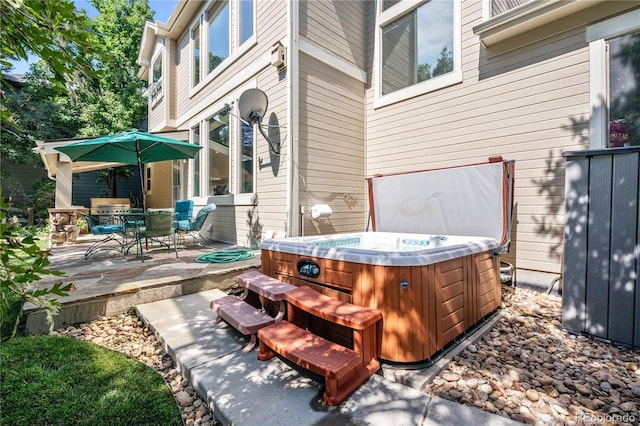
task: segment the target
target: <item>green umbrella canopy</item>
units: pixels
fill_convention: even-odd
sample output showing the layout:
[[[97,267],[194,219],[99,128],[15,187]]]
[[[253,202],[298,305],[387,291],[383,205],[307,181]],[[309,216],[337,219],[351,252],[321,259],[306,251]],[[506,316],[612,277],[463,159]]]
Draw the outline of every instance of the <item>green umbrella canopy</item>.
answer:
[[[200,146],[137,130],[134,130],[77,142],[56,149],[65,154],[73,161],[101,161],[116,162],[135,165],[161,161],[193,158],[202,147]]]

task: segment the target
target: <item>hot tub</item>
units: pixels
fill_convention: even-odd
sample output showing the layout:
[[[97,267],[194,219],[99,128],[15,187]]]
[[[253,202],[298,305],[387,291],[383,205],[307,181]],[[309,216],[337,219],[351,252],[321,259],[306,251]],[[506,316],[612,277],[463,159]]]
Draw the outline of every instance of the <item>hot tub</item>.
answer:
[[[513,163],[499,160],[485,164],[400,175],[377,176],[369,180],[371,217],[375,232],[350,233],[265,240],[262,244],[262,272],[290,284],[309,286],[326,295],[355,304],[380,310],[383,315],[380,358],[391,362],[410,363],[429,360],[501,305],[500,255],[508,248],[510,227],[513,179]],[[330,333],[335,341],[341,330],[314,330],[317,334]],[[344,335],[344,344],[349,345],[349,336]],[[324,324],[310,324],[321,329]]]
[[[485,316],[500,306],[501,293],[498,258],[490,253],[501,244],[491,238],[374,232],[291,238],[265,241],[262,246],[262,272],[294,285],[307,285],[326,295],[361,306],[377,308],[383,315],[380,358],[393,362],[414,362],[428,360]]]

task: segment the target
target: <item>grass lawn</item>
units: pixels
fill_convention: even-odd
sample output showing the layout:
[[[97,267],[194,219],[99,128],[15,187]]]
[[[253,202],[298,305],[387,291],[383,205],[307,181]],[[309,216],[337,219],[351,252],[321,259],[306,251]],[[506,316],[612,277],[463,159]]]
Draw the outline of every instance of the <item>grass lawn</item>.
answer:
[[[69,338],[52,336],[15,337],[0,347],[0,393],[2,408],[0,412],[0,425],[182,425],[181,417],[171,391],[160,375],[145,365],[124,355],[96,345]]]

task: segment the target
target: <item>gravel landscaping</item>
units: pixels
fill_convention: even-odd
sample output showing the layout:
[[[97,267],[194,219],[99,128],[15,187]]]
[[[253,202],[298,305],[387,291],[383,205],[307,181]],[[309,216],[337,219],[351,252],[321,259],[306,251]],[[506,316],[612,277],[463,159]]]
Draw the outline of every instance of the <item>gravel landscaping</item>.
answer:
[[[603,343],[581,336],[570,335],[561,329],[561,298],[553,295],[548,296],[528,290],[503,287],[503,306],[501,319],[488,333],[463,351],[424,388],[425,392],[529,424],[542,425],[640,425],[640,352]],[[173,361],[164,351],[152,333],[133,312],[110,318],[102,318],[90,323],[58,330],[54,334],[65,335],[97,344],[123,353],[137,359],[159,372],[172,390],[186,425],[217,425],[206,404],[178,372]]]
[[[636,425],[640,424],[640,352],[595,341],[586,337],[571,335],[561,329],[561,297],[542,294],[528,290],[503,287],[503,307],[501,319],[494,327],[474,344],[462,351],[424,390],[428,393],[529,424],[542,425]]]

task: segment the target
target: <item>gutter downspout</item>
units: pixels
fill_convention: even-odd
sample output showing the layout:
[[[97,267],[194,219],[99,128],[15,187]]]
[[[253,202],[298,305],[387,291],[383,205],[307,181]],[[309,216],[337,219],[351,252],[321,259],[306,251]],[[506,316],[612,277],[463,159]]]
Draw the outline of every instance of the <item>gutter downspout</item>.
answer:
[[[287,66],[288,70],[287,87],[287,109],[289,142],[287,146],[288,169],[287,178],[287,236],[297,236],[299,232],[299,208],[298,173],[299,113],[299,91],[298,87],[299,69],[299,5],[298,0],[290,0],[287,4],[287,29],[288,33]]]

